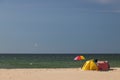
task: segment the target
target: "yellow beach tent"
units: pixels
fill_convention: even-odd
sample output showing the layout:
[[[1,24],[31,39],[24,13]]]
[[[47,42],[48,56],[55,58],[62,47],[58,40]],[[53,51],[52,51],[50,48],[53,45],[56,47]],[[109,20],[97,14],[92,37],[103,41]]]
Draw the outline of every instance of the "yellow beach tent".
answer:
[[[95,62],[93,61],[95,60],[89,60],[85,62],[82,68],[82,70],[98,70],[98,68]]]

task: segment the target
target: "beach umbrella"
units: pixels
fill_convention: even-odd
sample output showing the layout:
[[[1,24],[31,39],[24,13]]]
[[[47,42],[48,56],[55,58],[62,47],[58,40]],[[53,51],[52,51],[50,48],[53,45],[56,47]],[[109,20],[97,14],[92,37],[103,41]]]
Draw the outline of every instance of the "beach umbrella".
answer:
[[[85,57],[83,56],[77,56],[73,59],[77,61],[81,60],[85,60]]]

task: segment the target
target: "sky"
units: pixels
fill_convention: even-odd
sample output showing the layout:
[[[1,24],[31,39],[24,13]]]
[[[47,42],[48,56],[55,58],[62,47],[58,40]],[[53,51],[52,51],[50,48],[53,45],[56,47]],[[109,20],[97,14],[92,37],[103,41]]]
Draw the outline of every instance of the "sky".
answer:
[[[120,0],[0,0],[0,53],[120,53]]]

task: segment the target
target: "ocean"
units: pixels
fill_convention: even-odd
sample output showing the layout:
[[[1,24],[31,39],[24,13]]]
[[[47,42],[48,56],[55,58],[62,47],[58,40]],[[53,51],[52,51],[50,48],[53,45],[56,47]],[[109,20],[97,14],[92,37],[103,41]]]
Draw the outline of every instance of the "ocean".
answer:
[[[85,62],[86,61],[92,59],[105,60],[109,61],[110,66],[113,67],[120,67],[120,54],[0,54],[0,68],[5,68],[9,69],[14,68],[78,68],[82,66]],[[74,61],[74,58],[79,55],[82,55],[87,59],[79,61]]]

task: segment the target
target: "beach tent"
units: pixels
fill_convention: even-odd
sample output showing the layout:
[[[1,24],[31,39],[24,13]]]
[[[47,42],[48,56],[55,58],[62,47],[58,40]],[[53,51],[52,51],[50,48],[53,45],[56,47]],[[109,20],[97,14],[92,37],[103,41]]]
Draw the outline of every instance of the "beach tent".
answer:
[[[77,56],[73,59],[77,61],[81,60],[85,60],[85,57],[83,56]]]
[[[93,61],[95,60],[89,60],[85,62],[82,68],[82,70],[98,70],[98,68],[95,62]]]
[[[110,66],[108,61],[99,61],[97,62],[98,70],[102,71],[106,71],[110,69]]]

